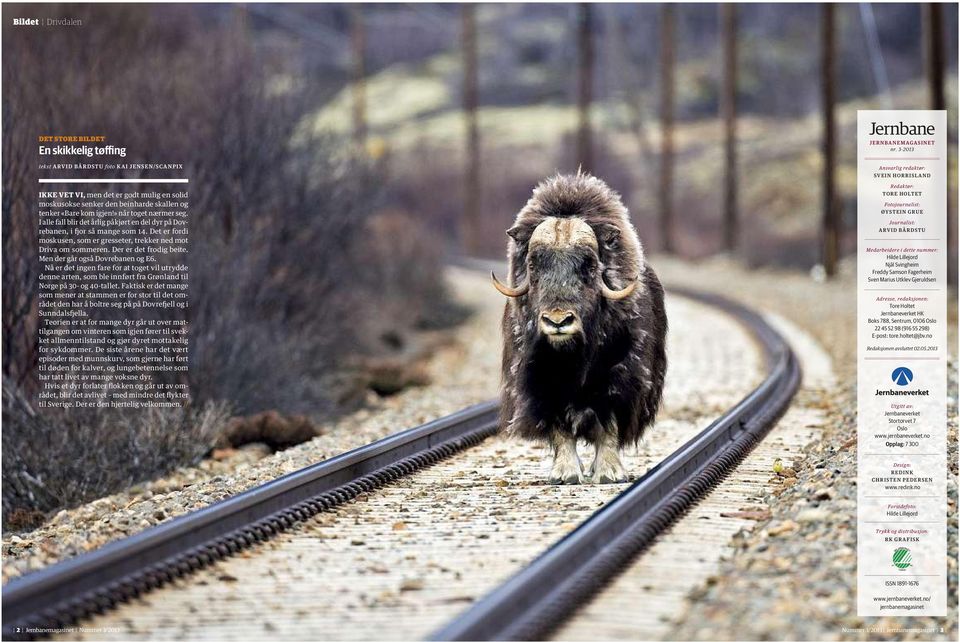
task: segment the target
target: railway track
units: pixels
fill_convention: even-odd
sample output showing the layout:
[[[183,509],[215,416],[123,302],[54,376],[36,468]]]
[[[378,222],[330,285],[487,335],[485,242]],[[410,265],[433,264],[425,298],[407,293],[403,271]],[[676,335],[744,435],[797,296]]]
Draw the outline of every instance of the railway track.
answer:
[[[652,543],[655,537],[691,507],[739,463],[764,436],[787,407],[800,382],[800,367],[787,342],[756,313],[721,297],[687,291],[682,293],[726,310],[750,328],[763,349],[768,372],[763,382],[749,395],[645,475],[545,553],[461,615],[430,637],[439,640],[529,640],[546,638],[626,566],[634,556]]]
[[[254,489],[95,551],[10,582],[3,590],[4,637],[30,637],[70,625],[238,553],[329,510],[481,442],[496,432],[496,403],[489,402],[390,437],[301,470]],[[437,639],[494,639],[543,637],[567,615],[582,596],[606,582],[623,564],[737,464],[786,408],[799,380],[799,369],[788,345],[759,315],[719,297],[683,292],[687,296],[723,309],[747,327],[761,348],[768,374],[758,387],[689,442],[653,468],[540,557],[434,635]]]

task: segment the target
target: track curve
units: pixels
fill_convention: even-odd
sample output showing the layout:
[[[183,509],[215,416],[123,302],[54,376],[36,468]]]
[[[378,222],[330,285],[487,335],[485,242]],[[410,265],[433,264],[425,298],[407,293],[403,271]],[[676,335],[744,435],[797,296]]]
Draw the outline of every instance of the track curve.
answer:
[[[4,637],[14,637],[31,627],[62,627],[142,594],[267,539],[322,512],[476,444],[496,432],[496,403],[490,402],[395,435],[309,467],[101,549],[11,582],[3,590]],[[719,297],[672,290],[723,309],[744,323],[762,346],[770,374],[755,391],[693,441],[697,441],[723,423],[732,448],[718,449],[707,463],[686,456],[687,447],[677,451],[514,578],[440,632],[437,637],[530,637],[525,632],[546,630],[542,623],[558,621],[547,613],[562,609],[555,597],[525,610],[489,611],[510,627],[497,631],[487,629],[491,615],[482,615],[514,580],[535,575],[546,557],[556,556],[558,549],[570,546],[569,539],[587,528],[594,529],[627,506],[623,496],[637,492],[637,487],[652,488],[650,479],[658,479],[660,491],[680,490],[662,484],[678,482],[675,463],[683,459],[683,471],[694,465],[699,472],[723,455],[723,460],[710,473],[717,477],[747,451],[788,403],[800,374],[788,346],[758,315]],[[710,486],[693,478],[683,491],[684,502],[692,502]],[[564,578],[562,595],[572,595],[570,586],[585,586],[583,576],[571,584]],[[661,517],[643,525],[644,533],[670,522]],[[639,548],[636,540],[628,546],[617,545],[621,557]],[[604,574],[593,570],[586,574],[589,584]],[[674,503],[673,515],[683,511],[682,505]]]

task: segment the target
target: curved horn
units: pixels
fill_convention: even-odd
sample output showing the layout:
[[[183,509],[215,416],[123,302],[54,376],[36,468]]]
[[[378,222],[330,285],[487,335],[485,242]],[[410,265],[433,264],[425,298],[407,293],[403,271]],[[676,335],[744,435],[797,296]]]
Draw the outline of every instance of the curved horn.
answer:
[[[497,277],[494,272],[491,272],[494,287],[502,294],[512,298],[524,295],[529,291],[529,284],[525,282],[519,286],[514,288],[504,285]]]
[[[607,286],[601,275],[600,282],[602,295],[606,298],[614,301],[618,301],[624,299],[629,296],[635,291],[638,284],[638,280],[631,281],[627,286],[620,290],[614,290]]]

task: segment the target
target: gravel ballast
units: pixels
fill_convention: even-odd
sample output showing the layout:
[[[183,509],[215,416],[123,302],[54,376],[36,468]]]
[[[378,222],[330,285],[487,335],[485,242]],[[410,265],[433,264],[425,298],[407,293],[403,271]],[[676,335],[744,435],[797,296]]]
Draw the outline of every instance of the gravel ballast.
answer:
[[[845,262],[838,279],[823,284],[799,272],[748,269],[723,258],[692,264],[654,256],[651,260],[665,283],[718,292],[748,305],[789,319],[815,338],[831,357],[839,385],[807,403],[820,404],[829,418],[814,441],[791,464],[787,475],[773,471],[760,499],[769,507],[769,516],[754,520],[732,539],[735,553],[721,563],[718,572],[689,594],[686,609],[672,621],[666,639],[957,639],[957,458],[956,303],[951,299],[950,340],[948,526],[949,615],[945,618],[860,618],[856,616],[856,305],[855,265]],[[205,461],[202,465],[65,512],[33,532],[3,537],[3,581],[86,551],[354,447],[495,396],[499,372],[499,316],[503,301],[490,287],[486,278],[466,271],[452,271],[453,287],[468,301],[488,301],[457,333],[457,341],[437,351],[429,363],[434,382],[378,401],[376,405],[323,426],[326,434],[274,455],[250,445],[226,461]]]
[[[451,269],[451,290],[475,312],[454,334],[454,340],[438,348],[426,364],[431,383],[426,387],[410,388],[392,396],[372,400],[368,407],[321,425],[321,435],[305,443],[272,454],[259,443],[240,448],[235,455],[219,462],[209,458],[196,467],[184,467],[167,477],[139,485],[121,493],[111,495],[73,509],[60,511],[47,523],[29,533],[3,534],[3,582],[62,560],[98,548],[111,541],[131,535],[182,514],[203,507],[293,471],[411,427],[436,419],[497,396],[500,358],[499,318],[504,299],[490,286],[489,278],[472,271]]]
[[[861,618],[856,615],[857,484],[856,417],[856,293],[855,262],[845,262],[838,279],[821,284],[803,273],[746,269],[721,258],[694,265],[670,260],[654,260],[665,282],[709,289],[737,299],[757,309],[774,312],[792,320],[816,338],[833,359],[839,385],[821,398],[829,419],[818,438],[792,466],[794,476],[773,475],[762,500],[770,507],[770,517],[739,533],[733,542],[737,552],[723,563],[719,572],[689,596],[688,608],[664,639],[733,640],[957,639],[957,459],[956,298],[952,298],[949,324],[948,479],[948,554],[945,562],[948,572],[947,618]]]

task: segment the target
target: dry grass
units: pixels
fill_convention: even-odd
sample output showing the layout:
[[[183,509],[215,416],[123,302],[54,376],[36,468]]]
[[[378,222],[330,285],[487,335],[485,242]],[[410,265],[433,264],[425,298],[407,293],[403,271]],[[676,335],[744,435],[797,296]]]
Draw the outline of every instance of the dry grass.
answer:
[[[48,409],[38,413],[30,401],[5,379],[3,387],[2,411],[3,427],[2,435],[3,507],[4,523],[11,526],[21,525],[37,512],[47,512],[78,503],[169,471],[172,466],[195,462],[207,452],[222,429],[228,416],[224,405],[209,404],[199,408],[154,408],[133,412],[121,409]]]
[[[413,221],[377,225],[383,168],[366,156],[352,153],[343,140],[321,134],[303,135],[301,124],[316,99],[307,86],[288,85],[278,92],[275,78],[296,76],[289,60],[258,50],[242,22],[206,25],[189,8],[132,6],[120,8],[78,7],[85,28],[48,41],[4,27],[4,72],[10,77],[58,77],[58,83],[14,83],[17,91],[4,96],[3,253],[3,514],[29,523],[31,511],[48,511],[96,497],[196,460],[210,448],[230,413],[249,415],[275,410],[285,415],[336,413],[343,363],[354,354],[384,351],[382,319],[399,335],[451,315],[440,269],[441,248]],[[128,160],[182,162],[190,183],[190,354],[191,405],[173,410],[38,410],[33,402],[40,385],[37,374],[37,285],[35,133],[108,133],[110,143],[128,147]]]

